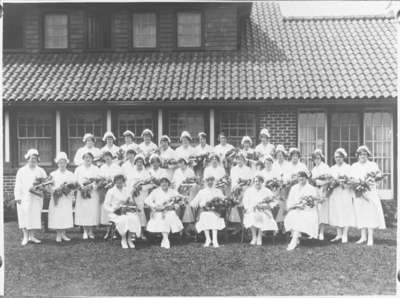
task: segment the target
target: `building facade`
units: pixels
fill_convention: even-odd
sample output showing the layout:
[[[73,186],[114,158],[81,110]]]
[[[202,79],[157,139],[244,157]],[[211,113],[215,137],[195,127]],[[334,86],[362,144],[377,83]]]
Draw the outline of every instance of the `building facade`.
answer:
[[[16,171],[24,162],[23,156],[28,148],[36,147],[41,155],[41,165],[49,171],[55,167],[53,159],[57,151],[65,151],[72,158],[86,131],[96,135],[98,145],[102,146],[101,138],[105,131],[112,130],[122,142],[121,133],[128,128],[139,138],[143,128],[153,129],[156,139],[167,133],[175,145],[182,130],[188,130],[194,135],[201,131],[208,133],[210,144],[216,144],[218,132],[223,130],[232,144],[238,145],[242,136],[249,135],[257,143],[260,128],[266,127],[270,130],[272,143],[299,147],[307,164],[311,166],[310,155],[315,148],[323,149],[331,166],[334,149],[344,147],[349,154],[348,162],[354,162],[356,148],[364,143],[372,150],[373,158],[388,177],[379,185],[382,198],[391,199],[396,195],[395,183],[397,172],[395,154],[397,146],[396,37],[394,18],[390,16],[371,16],[304,18],[283,17],[278,4],[273,2],[235,3],[41,3],[31,4],[6,3],[4,7],[4,92],[3,96],[4,158],[4,183],[6,195],[11,196]]]

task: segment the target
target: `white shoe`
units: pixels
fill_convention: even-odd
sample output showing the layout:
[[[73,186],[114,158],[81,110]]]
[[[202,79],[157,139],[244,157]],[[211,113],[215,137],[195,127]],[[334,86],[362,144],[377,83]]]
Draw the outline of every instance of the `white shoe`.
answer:
[[[32,243],[40,244],[41,242],[42,241],[33,236],[32,235],[29,239],[29,241],[34,242]]]
[[[322,233],[321,232],[318,236],[319,241],[320,240],[324,240],[324,234]]]
[[[169,249],[170,247],[170,242],[167,240],[165,243],[164,248]]]
[[[107,232],[104,237],[104,241],[105,240],[109,237],[109,233]]]
[[[348,243],[348,237],[343,236],[342,239],[342,241],[340,242],[344,243]]]
[[[203,247],[209,247],[210,245],[210,241],[208,241],[204,243]]]
[[[128,245],[126,240],[121,240],[121,245],[123,249],[128,249]]]
[[[213,247],[218,248],[219,246],[219,244],[214,242],[213,245]]]
[[[95,235],[93,233],[89,233],[88,236],[90,239],[95,239]]]
[[[63,240],[68,242],[72,240],[71,239],[65,235],[64,234],[61,236],[62,240]]]
[[[287,248],[287,252],[288,251],[294,250],[297,246],[297,243],[290,242]]]
[[[56,242],[59,243],[63,242],[62,241],[62,240],[61,236],[57,237],[59,236],[56,237]]]
[[[373,244],[373,241],[368,240],[367,245],[368,246],[373,246],[374,242]]]
[[[85,232],[84,232],[82,237],[84,240],[88,239],[88,234]]]
[[[261,246],[262,244],[262,238],[258,239],[257,238],[256,244],[257,246]]]
[[[256,239],[252,239],[250,243],[250,245],[256,245]]]
[[[24,246],[28,244],[28,238],[23,238],[21,242],[21,245]]]
[[[363,238],[361,238],[355,243],[359,244],[363,243],[367,241],[367,239]]]
[[[341,236],[337,236],[329,241],[334,242],[341,240],[343,238]]]

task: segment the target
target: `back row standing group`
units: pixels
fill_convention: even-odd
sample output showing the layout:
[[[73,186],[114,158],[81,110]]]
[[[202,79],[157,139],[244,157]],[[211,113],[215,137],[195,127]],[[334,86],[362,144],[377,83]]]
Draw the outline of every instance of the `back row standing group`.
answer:
[[[314,167],[310,173],[306,165],[301,160],[301,154],[298,148],[290,148],[287,152],[283,145],[271,145],[269,131],[264,127],[260,132],[260,143],[253,150],[251,137],[243,136],[240,148],[235,148],[227,142],[226,136],[222,133],[218,136],[219,144],[214,147],[207,144],[207,134],[199,133],[199,146],[191,146],[192,138],[189,132],[183,131],[180,138],[181,145],[174,150],[170,147],[171,139],[166,135],[161,136],[159,146],[152,142],[154,136],[152,130],[146,129],[142,132],[143,143],[134,143],[135,134],[128,130],[123,133],[125,144],[119,147],[115,145],[116,139],[112,132],[106,132],[103,138],[105,145],[102,149],[95,147],[95,137],[87,133],[83,138],[84,146],[77,150],[73,163],[78,166],[74,174],[66,169],[68,159],[65,153],[59,152],[55,160],[59,168],[50,174],[56,187],[68,181],[77,181],[81,188],[90,178],[103,177],[112,180],[122,176],[130,195],[137,183],[154,179],[167,182],[164,191],[170,188],[180,193],[189,182],[198,181],[184,191],[189,197],[189,202],[180,219],[187,233],[198,219],[192,207],[197,203],[213,199],[217,183],[228,176],[230,181],[223,190],[224,197],[240,193],[241,206],[245,209],[244,219],[240,215],[239,206],[230,209],[226,218],[228,222],[250,228],[252,233],[252,244],[261,244],[262,231],[267,230],[278,230],[277,224],[293,236],[287,250],[292,250],[298,245],[301,233],[324,240],[324,226],[329,225],[337,228],[337,234],[333,241],[347,242],[348,227],[361,228],[361,237],[358,243],[373,244],[373,229],[385,227],[380,199],[377,194],[375,181],[369,181],[369,188],[358,197],[347,181],[367,178],[372,172],[376,177],[380,172],[377,164],[369,160],[371,154],[367,146],[360,146],[357,151],[358,161],[351,166],[345,162],[348,153],[341,147],[334,152],[335,165],[329,167],[321,150],[316,149],[313,155]],[[23,246],[30,241],[40,243],[33,231],[41,228],[41,212],[43,200],[29,191],[37,177],[48,177],[43,169],[37,165],[39,154],[34,148],[25,155],[29,163],[17,172],[15,188],[19,225],[23,232]],[[99,224],[109,225],[111,212],[116,209],[119,204],[110,202],[116,183],[103,200],[94,187],[90,193],[90,200],[83,198],[81,192],[77,192],[75,211],[75,225],[83,226],[83,239],[94,238],[93,228]],[[162,223],[149,219],[144,209],[154,203],[156,191],[152,191],[153,186],[143,184],[135,197],[135,202],[139,209],[138,216],[141,227],[151,232],[162,232],[163,238],[162,247],[170,247],[166,233],[180,231],[173,219]],[[73,227],[72,200],[60,200],[57,204],[51,199],[49,209],[49,228],[57,230],[57,241],[69,241],[64,230]],[[204,217],[201,225],[201,215],[196,227],[199,233],[202,229],[206,236],[206,247],[210,244],[209,231],[213,232],[213,244],[217,247],[216,231],[225,227],[218,219]],[[272,213],[268,210],[261,211],[255,207],[271,192],[278,200],[279,211],[275,219],[271,219]],[[144,238],[143,232],[129,230],[129,220],[123,220],[118,228],[124,236],[121,245],[126,246],[125,233],[133,233]],[[319,197],[319,203],[315,206],[296,207],[307,197]],[[340,181],[328,194],[326,185],[328,176]],[[205,182],[208,193],[201,190],[200,182]],[[272,189],[270,181],[277,181],[280,186]],[[201,229],[207,219],[211,226]],[[129,247],[134,245],[128,235]],[[169,227],[159,227],[160,223]],[[118,203],[123,203],[125,197]]]

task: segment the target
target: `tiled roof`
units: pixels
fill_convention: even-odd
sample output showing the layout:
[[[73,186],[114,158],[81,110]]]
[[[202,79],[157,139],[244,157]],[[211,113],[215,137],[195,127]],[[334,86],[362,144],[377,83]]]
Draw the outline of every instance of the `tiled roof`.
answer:
[[[394,19],[384,17],[324,18],[284,19],[276,3],[253,3],[250,19],[241,35],[241,49],[233,52],[165,52],[143,53],[4,53],[4,100],[9,103],[16,101],[67,101],[196,100],[291,100],[297,99],[312,100],[345,100],[374,99],[394,101],[396,94],[396,36]]]

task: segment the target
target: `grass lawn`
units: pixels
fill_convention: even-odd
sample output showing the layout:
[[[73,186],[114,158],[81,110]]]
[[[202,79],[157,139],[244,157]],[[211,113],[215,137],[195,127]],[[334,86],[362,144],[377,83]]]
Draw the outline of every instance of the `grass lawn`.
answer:
[[[229,243],[225,243],[219,248],[203,248],[201,243],[173,241],[171,250],[159,249],[158,243],[138,242],[136,250],[124,250],[120,248],[119,241],[105,242],[99,238],[104,232],[98,232],[99,239],[84,242],[77,230],[68,234],[74,238],[70,243],[56,244],[54,232],[39,235],[44,241],[40,245],[29,244],[25,247],[20,246],[21,235],[17,228],[17,222],[5,223],[5,297],[19,297],[27,295],[37,296],[112,295],[122,296],[131,295],[166,295],[293,295],[353,295],[380,294],[394,295],[396,286],[396,228],[376,232],[376,245],[372,247],[350,243],[345,245],[339,244],[332,244],[328,241],[303,240],[301,247],[291,252],[286,251],[286,243],[284,239],[279,239],[274,246],[269,239],[265,239],[263,247],[252,247],[247,243],[241,244],[234,239]],[[354,242],[359,235],[352,230],[350,234],[350,241]],[[333,238],[332,231],[328,231],[328,238]]]

